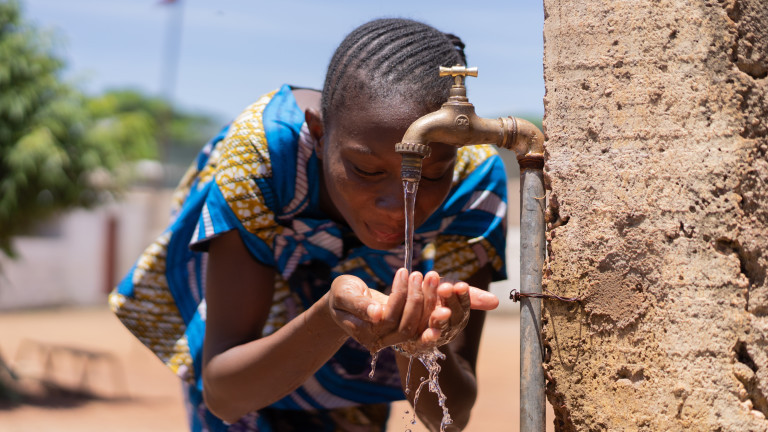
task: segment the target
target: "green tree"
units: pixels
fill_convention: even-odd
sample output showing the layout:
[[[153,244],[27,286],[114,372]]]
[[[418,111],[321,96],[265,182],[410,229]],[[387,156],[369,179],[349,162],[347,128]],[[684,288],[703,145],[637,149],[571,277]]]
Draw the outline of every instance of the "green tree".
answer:
[[[98,201],[100,187],[90,183],[89,174],[100,168],[113,169],[121,162],[121,155],[109,146],[87,139],[87,130],[90,120],[85,108],[83,95],[60,80],[59,74],[65,64],[54,53],[44,34],[22,21],[19,3],[13,0],[0,2],[0,250],[12,255],[11,236],[24,230],[32,223],[48,216],[57,210],[79,206],[89,206]]]
[[[58,212],[72,208],[93,206],[110,193],[118,191],[128,178],[126,163],[140,159],[157,159],[161,152],[157,141],[162,141],[164,150],[180,147],[197,148],[213,133],[215,124],[212,118],[204,115],[174,112],[165,100],[146,96],[135,90],[114,90],[95,97],[88,97],[60,78],[65,62],[57,56],[47,35],[23,21],[20,4],[15,0],[0,0],[0,253],[13,256],[12,237],[27,230],[36,223]]]
[[[88,100],[86,107],[94,122],[93,127],[88,131],[90,140],[108,142],[115,147],[129,160],[162,158],[160,142],[165,141],[165,145],[172,148],[186,148],[198,151],[204,141],[212,136],[218,124],[211,116],[174,110],[163,98],[149,97],[136,90],[126,89],[115,89]]]

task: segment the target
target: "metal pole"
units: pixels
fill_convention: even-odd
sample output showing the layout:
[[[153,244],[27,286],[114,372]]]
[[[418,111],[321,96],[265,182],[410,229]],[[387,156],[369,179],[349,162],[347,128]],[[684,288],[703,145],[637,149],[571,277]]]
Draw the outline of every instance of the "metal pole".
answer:
[[[524,297],[520,301],[520,356],[520,432],[544,432],[546,419],[545,384],[543,365],[543,350],[541,334],[541,299]],[[540,166],[530,167],[521,163],[521,194],[520,283],[521,293],[542,293],[542,275],[545,256],[545,233],[544,228],[545,192],[543,180],[543,171]]]
[[[161,85],[161,92],[171,106],[174,100],[178,67],[183,26],[183,2],[179,0],[167,0],[163,2],[170,8],[168,18],[165,37],[165,44],[163,54]]]
[[[159,128],[160,162],[165,166],[169,161],[170,134],[169,130],[174,111],[174,103],[183,26],[183,2],[179,0],[164,0],[163,4],[170,8],[167,23],[161,75],[161,93],[168,105],[168,109],[159,119]]]

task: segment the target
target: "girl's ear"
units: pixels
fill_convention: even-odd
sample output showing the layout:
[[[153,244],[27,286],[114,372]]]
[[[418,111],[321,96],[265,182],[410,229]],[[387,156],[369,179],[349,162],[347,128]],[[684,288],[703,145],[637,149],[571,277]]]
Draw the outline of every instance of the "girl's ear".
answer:
[[[324,128],[321,113],[315,108],[308,108],[305,112],[305,118],[310,134],[315,140],[315,151],[319,159],[322,159]]]

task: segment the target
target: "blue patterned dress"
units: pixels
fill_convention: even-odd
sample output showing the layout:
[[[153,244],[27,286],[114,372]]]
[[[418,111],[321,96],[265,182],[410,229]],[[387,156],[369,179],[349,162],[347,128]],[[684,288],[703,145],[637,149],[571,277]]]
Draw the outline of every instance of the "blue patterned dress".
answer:
[[[325,293],[336,275],[353,274],[380,291],[389,287],[397,269],[403,265],[403,246],[385,252],[365,247],[347,227],[332,221],[320,210],[318,178],[320,167],[312,139],[289,86],[285,86],[260,98],[204,147],[175,193],[171,225],[142,254],[128,274],[109,296],[110,305],[123,324],[184,381],[192,430],[197,431],[303,431],[383,431],[390,401],[405,399],[392,350],[380,352],[374,377],[370,379],[371,361],[370,352],[352,338],[302,386],[267,408],[247,415],[233,425],[226,424],[207,411],[202,399],[201,361],[206,311],[205,294],[206,241],[226,231],[237,230],[251,254],[259,261],[276,269],[274,297],[263,335],[269,335],[300,314]],[[444,277],[465,280],[488,263],[494,270],[494,280],[505,279],[506,179],[502,162],[491,145],[459,148],[451,191],[439,209],[416,231],[414,242],[414,271],[436,270]]]

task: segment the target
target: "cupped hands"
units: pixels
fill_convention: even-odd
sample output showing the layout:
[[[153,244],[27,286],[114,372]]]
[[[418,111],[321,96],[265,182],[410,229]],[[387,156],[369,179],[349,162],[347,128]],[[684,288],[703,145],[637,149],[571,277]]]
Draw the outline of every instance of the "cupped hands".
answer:
[[[397,345],[413,354],[449,343],[466,326],[470,309],[491,310],[498,306],[499,300],[495,295],[462,282],[442,282],[438,272],[430,271],[424,276],[419,272],[409,273],[402,267],[395,275],[389,295],[368,287],[361,279],[351,275],[343,275],[336,278],[332,284],[329,294],[330,312],[335,322],[350,336],[374,352],[388,346]]]

